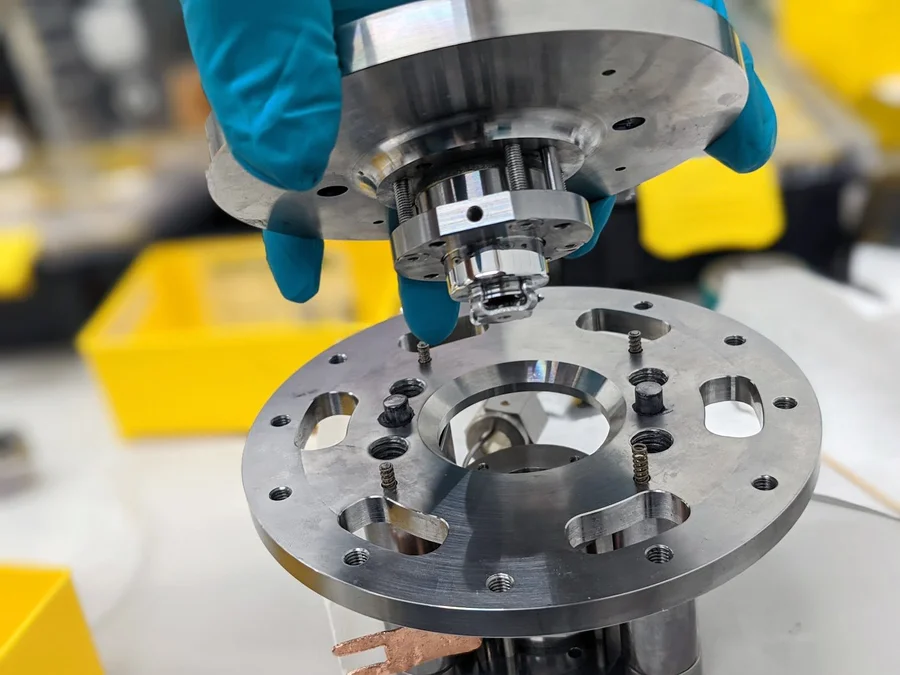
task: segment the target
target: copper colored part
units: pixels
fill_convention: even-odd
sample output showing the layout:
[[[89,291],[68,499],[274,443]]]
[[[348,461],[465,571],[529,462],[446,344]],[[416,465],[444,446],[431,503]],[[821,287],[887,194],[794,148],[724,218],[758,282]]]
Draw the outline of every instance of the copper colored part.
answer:
[[[482,638],[433,633],[404,627],[359,637],[337,644],[332,650],[334,655],[339,657],[359,653],[380,647],[385,649],[385,661],[351,671],[350,675],[395,675],[406,672],[418,665],[444,657],[467,653],[478,649],[482,643]]]

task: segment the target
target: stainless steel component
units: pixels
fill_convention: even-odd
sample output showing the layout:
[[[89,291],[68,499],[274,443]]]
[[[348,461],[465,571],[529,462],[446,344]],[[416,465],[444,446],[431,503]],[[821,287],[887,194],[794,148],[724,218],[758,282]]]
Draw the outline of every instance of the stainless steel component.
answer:
[[[690,620],[673,610],[740,573],[766,553],[790,529],[809,501],[817,474],[822,425],[814,393],[794,363],[764,337],[726,317],[673,299],[613,290],[547,288],[540,314],[440,345],[429,370],[420,369],[417,354],[396,341],[405,330],[399,317],[353,336],[304,366],[274,394],[251,429],[243,459],[243,482],[258,531],[277,560],[298,579],[339,604],[389,623],[436,632],[496,638],[507,656],[465,672],[463,659],[446,672],[557,674],[552,670],[501,670],[520,661],[537,637],[602,633],[603,653],[621,653],[603,675],[622,666],[642,675],[667,662],[666,675],[676,675],[693,654],[694,634]],[[503,395],[545,390],[565,393],[586,402],[606,417],[610,430],[593,451],[575,462],[537,464],[516,446],[493,454],[487,463],[517,456],[521,466],[479,470],[478,462],[464,468],[443,452],[442,440],[453,417],[467,406]],[[704,427],[705,391],[725,377],[751,387],[762,428],[754,437],[738,438],[715,436]],[[409,427],[388,432],[376,422],[385,393],[401,378],[418,378],[425,390],[408,400],[416,415]],[[346,437],[334,447],[300,451],[316,423],[328,416],[328,401],[355,401]],[[636,414],[624,395],[638,378],[665,382],[668,414],[650,418]],[[653,478],[648,486],[635,485],[631,447],[642,442],[652,454]],[[397,496],[382,496],[378,467],[387,448],[396,471]],[[644,338],[640,371],[625,347],[629,330],[640,330]],[[288,415],[292,422],[279,428],[269,424],[277,415]],[[724,341],[733,334],[747,338],[737,347]],[[329,358],[338,351],[347,358],[335,366]],[[789,409],[778,403],[788,398],[798,403]]]
[[[678,606],[628,623],[622,626],[622,643],[626,661],[629,665],[628,675],[700,675],[700,646],[698,636],[695,601],[690,601]]]
[[[494,464],[494,454],[515,447],[532,447],[538,440],[547,423],[548,416],[535,393],[512,393],[505,396],[486,401],[467,427],[465,433],[468,452],[462,466],[469,466],[476,462],[482,462],[490,455],[493,470],[503,471],[499,463]],[[528,465],[526,459],[526,464],[519,464],[516,468]],[[536,460],[543,464],[547,459]],[[566,457],[572,455],[572,451],[568,451]]]
[[[699,153],[736,119],[746,102],[748,87],[738,39],[728,23],[711,8],[690,0],[422,0],[371,15],[336,29],[338,58],[343,74],[343,112],[336,145],[320,184],[305,192],[284,192],[252,177],[238,165],[213,118],[208,129],[212,156],[208,179],[211,195],[224,210],[249,224],[308,237],[340,239],[392,238],[397,272],[413,279],[444,280],[456,264],[482,252],[516,247],[518,235],[542,242],[525,248],[551,261],[576,249],[592,236],[588,202],[628,190]],[[539,278],[520,278],[516,313],[485,311],[472,317],[483,323],[530,315],[534,298],[523,284],[540,287]],[[458,283],[473,299],[486,284],[477,278]],[[385,209],[397,207],[400,226],[390,234]]]
[[[632,444],[632,453],[633,475],[634,482],[638,485],[645,485],[649,483],[651,479],[649,468],[649,454],[646,446],[639,443]]]
[[[663,387],[659,382],[653,381],[645,381],[637,383],[634,390],[635,400],[633,407],[636,412],[641,415],[652,416],[662,413],[665,409],[663,394]]]

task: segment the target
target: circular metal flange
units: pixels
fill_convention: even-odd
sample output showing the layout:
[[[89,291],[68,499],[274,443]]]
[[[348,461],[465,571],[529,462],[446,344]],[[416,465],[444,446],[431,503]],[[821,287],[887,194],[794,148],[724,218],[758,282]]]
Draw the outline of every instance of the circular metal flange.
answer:
[[[757,561],[792,527],[811,497],[817,473],[822,423],[814,392],[796,365],[770,341],[731,319],[677,300],[617,290],[549,288],[534,317],[432,348],[432,362],[421,367],[411,345],[401,318],[392,319],[350,338],[305,365],[274,394],[251,429],[243,458],[243,483],[257,529],[275,558],[300,581],[338,604],[394,624],[453,634],[504,637],[567,633],[618,624],[679,605],[723,583]],[[551,390],[576,396],[605,414],[611,430],[593,454],[545,471],[500,473],[460,467],[442,454],[442,436],[455,413],[481,400],[513,391]],[[735,399],[754,407],[762,425],[758,434],[745,438],[720,437],[705,428],[705,406]],[[331,448],[304,450],[315,424],[331,414],[352,414],[345,438]],[[403,390],[415,414],[407,428],[386,430],[377,423],[385,395]],[[638,415],[631,407],[633,385],[648,381],[663,383],[667,410],[656,416]],[[633,482],[631,443],[641,443],[649,450],[651,481],[645,488]],[[391,460],[398,485],[390,494],[380,487],[379,464]],[[594,554],[614,534],[635,545]],[[643,352],[629,354],[627,332],[642,331]],[[642,526],[662,517],[672,528],[641,534]],[[384,522],[393,523],[397,538],[384,540]],[[502,588],[489,579],[506,578]]]
[[[699,154],[735,120],[746,102],[748,87],[739,42],[729,23],[697,0],[422,0],[371,15],[336,29],[337,51],[343,74],[343,112],[337,143],[320,184],[308,192],[285,192],[253,178],[236,163],[214,119],[207,128],[212,158],[208,178],[211,195],[225,211],[246,223],[303,236],[336,239],[379,239],[388,236],[385,208],[392,203],[391,184],[400,176],[414,181],[417,175],[473,154],[502,153],[503,141],[518,140],[525,151],[551,145],[556,148],[570,189],[591,200],[629,189]]]

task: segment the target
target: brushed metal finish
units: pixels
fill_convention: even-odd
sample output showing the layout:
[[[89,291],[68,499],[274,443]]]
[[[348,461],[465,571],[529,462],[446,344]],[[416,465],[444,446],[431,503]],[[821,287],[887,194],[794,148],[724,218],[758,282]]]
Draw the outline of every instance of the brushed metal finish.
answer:
[[[748,88],[738,40],[730,25],[713,10],[693,0],[422,0],[360,19],[337,29],[338,50],[343,73],[343,113],[337,145],[320,184],[306,193],[286,192],[255,180],[236,163],[213,118],[208,133],[213,154],[207,178],[212,196],[226,212],[252,225],[300,235],[338,239],[387,238],[386,207],[393,205],[391,184],[401,176],[409,179],[414,193],[424,171],[473,153],[495,153],[502,158],[504,141],[517,140],[525,154],[554,146],[570,189],[590,199],[625,191],[699,153],[737,117],[746,102]]]
[[[269,551],[291,574],[323,596],[359,612],[398,625],[462,635],[512,637],[570,633],[620,624],[678,606],[725,582],[758,560],[791,528],[809,501],[818,471],[821,419],[814,392],[795,364],[767,339],[725,316],[668,298],[608,289],[548,288],[535,316],[432,348],[432,363],[420,369],[416,353],[406,349],[405,326],[399,316],[350,338],[300,368],[268,401],[250,431],[243,458],[243,483],[255,524]],[[532,473],[498,473],[461,468],[441,454],[441,436],[455,412],[489,397],[517,391],[551,390],[571,394],[601,410],[611,426],[595,453],[562,467]],[[704,424],[703,385],[723,377],[744,377],[752,383],[760,400],[761,432],[749,438],[726,438],[709,433]],[[634,501],[611,511],[616,518],[598,518],[597,512],[634,497],[641,488],[632,481],[631,438],[654,427],[675,439],[668,449],[653,448],[650,490],[661,493],[647,504],[678,504],[673,495],[689,507],[658,532],[635,530]],[[396,380],[414,377],[425,383],[425,391],[409,400],[416,414],[412,426],[390,434],[402,436],[404,455],[391,457],[398,485],[390,503],[380,497],[379,458],[369,454],[370,445],[387,435],[377,422],[385,395]],[[360,538],[341,526],[340,514],[360,501],[381,503],[405,536],[433,543],[424,555],[405,555]],[[664,370],[668,413],[652,419],[635,414],[626,398],[630,375],[642,367]],[[322,414],[322,394],[329,400],[354,401],[353,414],[344,440],[329,449],[300,450]],[[593,555],[567,538],[567,523],[584,513],[607,535],[612,521],[640,543]],[[642,354],[628,354],[626,333],[636,327],[646,337]],[[273,501],[269,492],[280,485],[292,488],[289,498]],[[428,523],[446,526],[446,538],[429,536]],[[799,402],[787,411],[772,403],[785,395]],[[281,414],[293,420],[280,428],[269,423]],[[745,336],[741,346],[725,344],[726,336]]]

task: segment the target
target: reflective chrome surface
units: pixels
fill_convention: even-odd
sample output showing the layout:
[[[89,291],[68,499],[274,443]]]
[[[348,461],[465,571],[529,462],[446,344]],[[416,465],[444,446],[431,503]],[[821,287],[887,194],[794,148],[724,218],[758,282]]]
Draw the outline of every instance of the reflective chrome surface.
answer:
[[[432,363],[420,366],[398,317],[344,341],[304,366],[274,394],[251,429],[243,459],[244,487],[259,534],[276,559],[299,580],[335,602],[390,623],[446,633],[506,638],[582,632],[633,622],[686,603],[746,569],[775,545],[799,517],[810,497],[817,475],[822,426],[815,394],[793,362],[765,338],[733,320],[695,306],[665,298],[615,290],[548,288],[534,316],[432,348]],[[510,392],[542,390],[566,393],[594,406],[608,420],[610,431],[590,456],[548,470],[504,473],[457,466],[442,453],[441,440],[452,417],[471,404]],[[704,424],[705,405],[737,399],[754,408],[763,427],[754,437],[736,438],[713,435]],[[409,399],[416,416],[406,428],[386,430],[376,422],[386,395],[398,381],[419,380],[422,392]],[[638,415],[631,407],[633,385],[664,373],[667,411],[656,416]],[[317,422],[336,414],[352,414],[345,438],[333,447],[303,450]],[[644,488],[632,481],[631,443],[640,442],[650,450],[651,483]],[[650,670],[655,653],[635,624],[630,637],[643,643],[624,645]],[[390,459],[399,485],[390,494],[380,487],[379,464]],[[628,354],[626,333],[634,328],[643,332],[645,349],[639,355]]]

